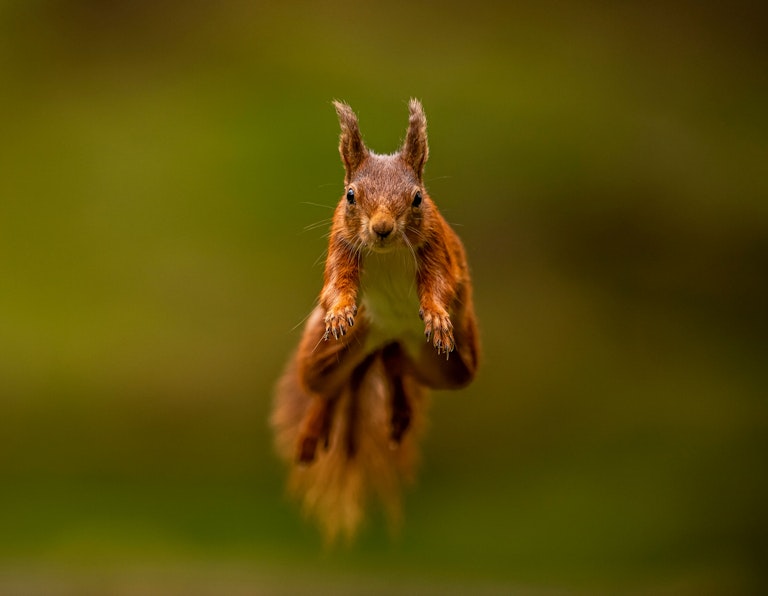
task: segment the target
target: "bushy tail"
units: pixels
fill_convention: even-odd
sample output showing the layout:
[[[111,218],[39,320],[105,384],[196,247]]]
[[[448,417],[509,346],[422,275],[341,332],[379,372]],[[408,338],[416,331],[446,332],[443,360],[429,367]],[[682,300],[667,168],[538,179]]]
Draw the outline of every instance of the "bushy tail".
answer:
[[[390,386],[380,355],[377,355],[365,373],[358,391],[352,392],[350,385],[344,388],[334,408],[327,447],[320,445],[312,464],[296,463],[297,443],[303,419],[313,399],[302,387],[298,377],[295,355],[291,360],[277,387],[271,422],[274,430],[277,451],[290,465],[289,492],[301,501],[304,512],[319,523],[328,542],[332,543],[341,535],[349,541],[354,537],[364,517],[367,502],[374,498],[382,504],[392,527],[396,529],[401,521],[401,494],[403,486],[413,480],[419,457],[418,440],[424,429],[427,403],[426,390],[412,378],[404,377],[403,383],[411,410],[410,425],[398,444],[392,441],[392,399]]]

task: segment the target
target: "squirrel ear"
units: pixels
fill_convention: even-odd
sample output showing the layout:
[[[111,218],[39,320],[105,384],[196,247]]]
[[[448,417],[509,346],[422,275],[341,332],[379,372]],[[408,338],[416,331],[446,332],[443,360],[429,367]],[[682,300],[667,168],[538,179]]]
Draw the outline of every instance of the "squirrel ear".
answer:
[[[333,104],[336,110],[338,116],[341,129],[339,151],[346,170],[346,182],[350,181],[354,172],[356,171],[368,155],[368,151],[363,142],[360,132],[357,118],[350,106],[345,103],[338,101],[334,101]]]
[[[428,148],[426,126],[426,117],[421,103],[416,99],[411,99],[409,103],[409,125],[405,141],[401,150],[401,155],[404,160],[415,172],[420,182],[421,180],[424,166],[428,158]]]

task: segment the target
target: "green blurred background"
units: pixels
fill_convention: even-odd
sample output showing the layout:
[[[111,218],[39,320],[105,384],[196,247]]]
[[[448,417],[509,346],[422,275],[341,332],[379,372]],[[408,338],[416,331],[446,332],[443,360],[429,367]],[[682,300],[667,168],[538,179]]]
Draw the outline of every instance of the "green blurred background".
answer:
[[[541,2],[499,4],[430,2],[231,3],[63,1],[0,2],[0,593],[466,593],[638,591],[685,593],[753,591],[764,585],[768,558],[768,403],[768,49],[760,4]],[[273,385],[321,286],[325,226],[343,187],[332,98],[347,100],[358,113],[367,145],[380,152],[395,151],[404,135],[410,96],[422,98],[429,121],[431,155],[425,175],[431,194],[465,241],[473,269],[484,348],[483,371],[468,390],[436,394],[419,483],[407,493],[405,527],[393,541],[375,509],[357,545],[330,551],[283,494],[284,470],[273,454],[267,421]]]

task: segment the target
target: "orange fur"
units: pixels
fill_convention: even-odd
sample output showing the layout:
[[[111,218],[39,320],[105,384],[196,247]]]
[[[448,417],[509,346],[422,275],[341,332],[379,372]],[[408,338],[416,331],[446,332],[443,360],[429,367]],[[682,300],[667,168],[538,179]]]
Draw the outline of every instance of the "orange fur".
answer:
[[[272,419],[278,451],[291,465],[290,489],[302,500],[306,512],[318,519],[329,541],[342,534],[351,539],[361,523],[368,496],[377,495],[394,523],[399,519],[401,485],[412,478],[418,458],[418,440],[424,426],[427,388],[457,389],[473,380],[478,364],[479,344],[469,271],[462,242],[441,215],[424,187],[422,176],[428,153],[425,116],[420,102],[411,99],[409,126],[402,149],[393,155],[377,155],[367,149],[360,134],[357,118],[348,105],[334,102],[341,127],[339,151],[345,168],[345,193],[334,212],[320,301],[308,320],[299,345],[277,387]],[[422,332],[428,342],[417,340]]]

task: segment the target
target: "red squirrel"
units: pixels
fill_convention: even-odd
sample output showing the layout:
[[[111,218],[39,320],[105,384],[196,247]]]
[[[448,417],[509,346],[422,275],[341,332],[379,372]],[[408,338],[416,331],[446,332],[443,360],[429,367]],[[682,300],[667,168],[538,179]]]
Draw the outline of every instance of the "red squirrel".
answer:
[[[462,242],[439,212],[424,186],[423,172],[428,156],[426,118],[420,101],[410,100],[407,135],[400,150],[392,155],[376,155],[364,145],[355,113],[346,103],[334,102],[341,129],[339,150],[345,170],[344,193],[334,212],[320,300],[306,322],[300,343],[277,386],[271,421],[279,454],[291,464],[290,490],[302,500],[305,511],[316,518],[330,541],[342,533],[351,540],[362,520],[365,502],[372,493],[380,499],[392,522],[400,520],[400,486],[412,478],[417,461],[417,439],[424,426],[427,389],[454,389],[464,387],[474,378],[478,364],[479,340],[467,260]]]

